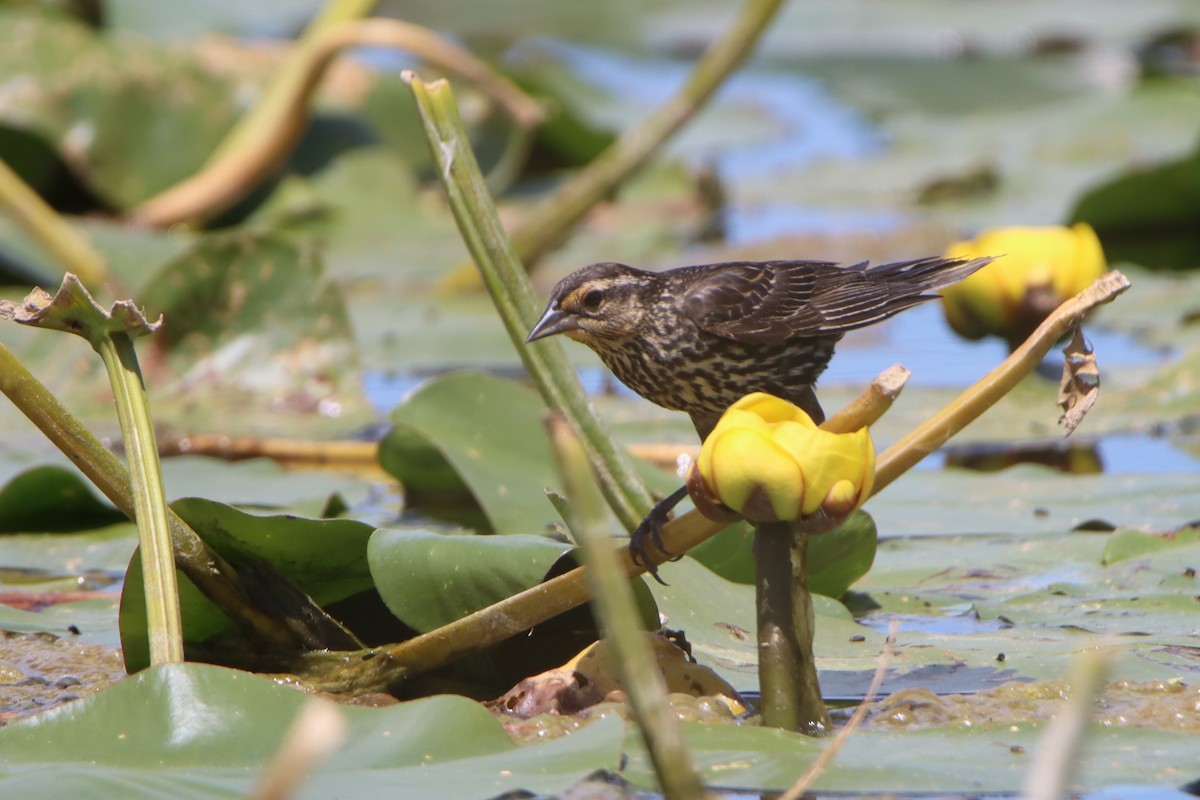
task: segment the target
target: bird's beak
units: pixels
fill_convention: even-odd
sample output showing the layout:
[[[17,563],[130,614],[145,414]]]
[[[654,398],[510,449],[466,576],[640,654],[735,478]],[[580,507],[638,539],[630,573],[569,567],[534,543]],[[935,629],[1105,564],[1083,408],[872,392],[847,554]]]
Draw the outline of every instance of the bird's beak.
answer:
[[[524,341],[528,343],[553,335],[579,329],[578,317],[566,313],[550,305]]]

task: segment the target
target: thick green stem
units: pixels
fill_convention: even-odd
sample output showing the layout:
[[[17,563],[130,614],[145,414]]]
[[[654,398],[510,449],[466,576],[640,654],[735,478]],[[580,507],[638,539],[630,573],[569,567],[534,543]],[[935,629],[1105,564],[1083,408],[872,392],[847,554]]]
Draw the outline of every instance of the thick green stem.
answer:
[[[807,537],[788,523],[759,524],[755,533],[756,588],[760,693],[760,708],[764,725],[814,735],[822,735],[830,729],[830,720],[821,695],[813,650],[814,619],[812,601],[807,586]]]
[[[112,388],[131,475],[135,522],[138,528],[144,582],[151,664],[175,663],[184,661],[183,638],[174,557],[159,459],[147,395],[132,340],[126,332],[114,332],[96,336],[92,343],[104,362]]]
[[[527,346],[524,339],[538,320],[539,307],[527,276],[503,228],[458,113],[451,87],[443,80],[427,84],[413,74],[405,74],[414,94],[439,176],[463,238],[482,275],[511,340],[548,407],[564,416],[580,437],[606,499],[625,529],[633,531],[652,507],[652,499],[623,451],[618,448],[593,412],[584,391],[557,341],[543,340]]]

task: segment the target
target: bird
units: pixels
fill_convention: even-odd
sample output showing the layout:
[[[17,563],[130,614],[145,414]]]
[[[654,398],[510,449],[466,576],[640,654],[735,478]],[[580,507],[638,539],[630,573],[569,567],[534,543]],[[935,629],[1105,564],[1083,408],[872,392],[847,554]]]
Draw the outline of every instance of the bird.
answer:
[[[813,389],[846,332],[879,322],[937,296],[937,291],[967,277],[992,259],[927,258],[874,265],[864,262],[847,265],[810,260],[732,261],[651,272],[615,262],[594,263],[569,274],[552,289],[546,309],[525,339],[527,344],[559,333],[590,347],[624,385],[656,405],[686,412],[703,441],[729,406],[751,392],[766,392],[796,404],[819,424],[825,417]],[[682,488],[660,502],[630,538],[632,558],[659,577],[645,550],[648,538],[664,553],[658,533],[672,509],[687,493]]]

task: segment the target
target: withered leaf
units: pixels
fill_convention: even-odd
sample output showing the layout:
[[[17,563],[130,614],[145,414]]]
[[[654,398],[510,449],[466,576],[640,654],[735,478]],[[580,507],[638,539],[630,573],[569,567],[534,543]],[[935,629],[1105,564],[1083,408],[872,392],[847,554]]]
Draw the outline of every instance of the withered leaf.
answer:
[[[1078,426],[1097,400],[1100,384],[1100,373],[1093,350],[1087,341],[1080,327],[1076,327],[1071,339],[1063,350],[1065,358],[1058,399],[1058,404],[1064,409],[1059,421],[1064,427],[1064,436],[1070,435]]]

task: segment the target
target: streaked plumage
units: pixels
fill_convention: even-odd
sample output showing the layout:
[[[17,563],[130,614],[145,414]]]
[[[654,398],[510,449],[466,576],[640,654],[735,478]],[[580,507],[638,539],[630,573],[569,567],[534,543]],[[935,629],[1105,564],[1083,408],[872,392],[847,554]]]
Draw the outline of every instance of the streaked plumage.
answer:
[[[749,392],[763,391],[788,399],[819,419],[822,415],[811,388],[832,357],[835,345],[847,331],[873,324],[935,296],[935,291],[966,277],[987,262],[985,258],[971,261],[929,258],[874,266],[863,263],[845,267],[818,261],[732,262],[682,268],[654,273],[611,262],[593,264],[566,277],[553,290],[546,312],[530,334],[528,341],[560,333],[590,346],[625,385],[657,405],[688,412],[703,439],[726,408]]]

